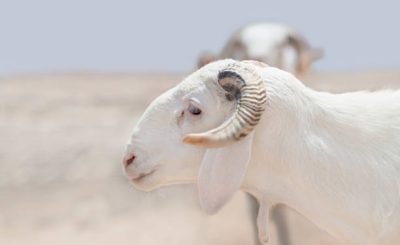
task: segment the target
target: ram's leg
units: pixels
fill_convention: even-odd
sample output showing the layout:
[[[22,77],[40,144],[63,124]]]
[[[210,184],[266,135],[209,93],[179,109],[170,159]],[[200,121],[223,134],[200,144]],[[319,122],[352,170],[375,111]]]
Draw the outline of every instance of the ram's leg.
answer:
[[[257,219],[258,235],[259,239],[262,244],[268,244],[269,242],[269,233],[268,226],[269,218],[270,206],[264,203],[260,203],[259,205],[259,209]]]
[[[282,205],[283,204],[278,204],[271,209],[271,219],[275,224],[277,228],[277,238],[280,245],[288,245],[293,244],[291,241],[291,237],[289,223],[287,215],[286,215],[288,210],[287,210],[286,206]]]

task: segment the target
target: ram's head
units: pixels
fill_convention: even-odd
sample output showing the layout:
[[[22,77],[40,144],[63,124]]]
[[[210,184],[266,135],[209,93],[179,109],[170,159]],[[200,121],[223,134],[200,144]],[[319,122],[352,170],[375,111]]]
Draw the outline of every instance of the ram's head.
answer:
[[[190,75],[180,84],[161,95],[151,103],[136,126],[128,145],[126,155],[123,161],[126,173],[138,189],[149,191],[160,186],[198,182],[200,200],[202,206],[207,212],[212,213],[218,210],[240,186],[244,178],[246,168],[251,156],[252,132],[259,121],[265,108],[267,98],[264,83],[258,74],[264,64],[256,62],[246,61],[223,60],[209,64]]]

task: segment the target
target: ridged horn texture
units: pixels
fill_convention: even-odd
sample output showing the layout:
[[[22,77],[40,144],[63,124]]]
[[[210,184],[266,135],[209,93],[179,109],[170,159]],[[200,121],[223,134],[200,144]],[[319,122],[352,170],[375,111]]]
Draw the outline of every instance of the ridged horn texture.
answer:
[[[236,108],[235,112],[230,118],[217,128],[202,133],[194,134],[188,134],[183,138],[183,142],[197,146],[208,147],[220,147],[228,145],[237,141],[247,136],[254,128],[260,120],[266,104],[267,98],[265,86],[260,76],[259,76],[251,68],[239,63],[234,63],[218,73],[218,84],[226,91],[225,96],[227,100],[236,101]]]

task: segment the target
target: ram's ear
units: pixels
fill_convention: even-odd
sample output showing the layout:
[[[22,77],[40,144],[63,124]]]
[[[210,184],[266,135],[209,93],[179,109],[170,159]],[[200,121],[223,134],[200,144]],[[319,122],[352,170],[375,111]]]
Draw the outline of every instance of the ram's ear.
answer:
[[[311,62],[315,61],[323,57],[324,55],[324,50],[321,48],[314,48],[310,50],[309,49],[308,54],[310,61]]]
[[[222,148],[213,148],[207,149],[202,161],[199,172],[198,181],[198,191],[201,207],[209,214],[214,214],[223,206],[240,187],[244,179],[247,167],[251,157],[251,153],[253,134],[250,134],[245,138],[235,143]]]

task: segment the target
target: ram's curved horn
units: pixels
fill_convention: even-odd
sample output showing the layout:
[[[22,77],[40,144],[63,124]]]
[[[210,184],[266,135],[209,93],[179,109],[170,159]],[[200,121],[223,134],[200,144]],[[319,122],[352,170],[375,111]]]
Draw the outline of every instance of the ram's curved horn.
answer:
[[[265,85],[260,76],[249,66],[242,63],[238,62],[228,66],[227,68],[221,71],[218,76],[218,83],[225,91],[226,100],[236,101],[236,109],[234,113],[230,118],[217,128],[202,133],[194,134],[188,134],[183,138],[183,142],[194,145],[206,147],[221,147],[235,142],[243,138],[251,132],[258,123],[261,118],[262,114],[265,109],[265,105],[267,100]]]

